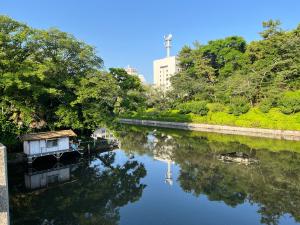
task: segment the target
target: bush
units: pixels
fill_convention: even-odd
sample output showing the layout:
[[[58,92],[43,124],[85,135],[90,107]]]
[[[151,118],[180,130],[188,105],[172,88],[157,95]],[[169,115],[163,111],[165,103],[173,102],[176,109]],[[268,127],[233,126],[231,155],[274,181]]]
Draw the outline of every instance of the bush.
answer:
[[[154,108],[150,108],[152,109],[149,109],[145,112],[147,113],[137,113],[140,115],[146,114],[150,116],[155,117],[159,116],[161,111]]]
[[[207,115],[207,114],[209,110],[206,105],[208,104],[204,101],[190,101],[192,102],[183,103],[178,105],[177,108],[180,112],[180,113],[185,114],[192,113],[197,114],[203,116]]]
[[[0,113],[0,143],[5,144],[3,145],[9,146],[18,142],[17,137],[24,129],[25,128],[19,128],[16,124],[11,121],[10,121],[8,117]]]
[[[284,93],[280,99],[278,104],[282,113],[287,114],[295,113],[300,111],[300,90],[296,91],[289,91]]]
[[[273,105],[273,100],[269,99],[264,99],[264,101],[263,99],[259,105],[259,108],[261,112],[266,113],[268,113],[272,107]]]
[[[219,103],[212,103],[208,105],[209,110],[212,112],[223,112],[227,109],[226,108],[223,104]]]
[[[247,99],[244,97],[240,96],[238,97],[234,97],[232,98],[229,106],[229,110],[228,113],[233,114],[236,116],[247,113],[248,112],[250,108],[250,104],[249,104]]]

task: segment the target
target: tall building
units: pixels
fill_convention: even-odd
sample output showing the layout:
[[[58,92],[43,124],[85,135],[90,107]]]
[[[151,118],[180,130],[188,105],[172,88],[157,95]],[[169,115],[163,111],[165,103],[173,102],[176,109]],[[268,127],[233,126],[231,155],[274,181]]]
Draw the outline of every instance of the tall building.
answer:
[[[133,75],[138,77],[144,85],[145,83],[146,85],[146,82],[145,77],[141,74],[138,73],[137,69],[134,68],[129,66],[129,65],[125,68],[124,69],[129,75]]]
[[[177,61],[177,57],[175,56],[170,56],[171,43],[172,39],[172,35],[170,33],[168,36],[164,36],[165,47],[167,52],[167,56],[165,58],[156,60],[153,61],[153,65],[154,83],[155,86],[165,92],[171,89],[171,84],[170,79],[173,75],[179,71],[178,63]]]

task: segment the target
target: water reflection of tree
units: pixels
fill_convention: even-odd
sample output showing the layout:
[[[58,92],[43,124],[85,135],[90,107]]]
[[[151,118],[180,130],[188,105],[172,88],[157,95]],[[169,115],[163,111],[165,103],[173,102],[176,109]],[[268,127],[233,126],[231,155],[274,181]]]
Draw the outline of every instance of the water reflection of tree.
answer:
[[[146,185],[140,183],[140,179],[146,176],[146,171],[143,165],[134,160],[129,160],[122,165],[115,165],[115,153],[107,153],[97,158],[101,161],[101,166],[97,165],[92,167],[86,162],[80,165],[73,174],[75,181],[64,185],[42,191],[37,191],[30,194],[20,194],[12,197],[13,218],[20,218],[12,223],[25,225],[40,224],[47,219],[52,225],[51,221],[56,225],[94,224],[117,224],[120,218],[119,213],[119,208],[131,202],[137,201],[141,196]]]
[[[256,204],[260,207],[258,211],[261,215],[261,222],[267,224],[278,224],[281,216],[287,213],[292,215],[296,221],[300,222],[300,154],[284,151],[275,153],[264,149],[251,149],[247,145],[236,142],[224,142],[212,141],[204,137],[191,137],[180,132],[180,135],[176,135],[176,132],[172,131],[173,138],[166,143],[165,138],[167,131],[163,130],[162,132],[157,132],[156,136],[158,140],[157,147],[159,149],[164,145],[173,145],[172,152],[173,159],[181,168],[178,180],[183,190],[191,193],[197,196],[204,194],[212,201],[222,201],[228,205],[234,207],[245,202],[252,204]],[[241,151],[259,159],[260,164],[248,166],[236,164],[225,164],[215,158],[221,152],[231,152],[234,151]],[[142,154],[153,150],[147,149],[145,143],[139,141],[143,140],[150,130],[142,129],[142,130],[128,133],[123,139],[123,145],[126,140],[130,140],[131,149],[135,149]],[[134,145],[143,146],[143,148],[135,148]],[[134,141],[139,140],[138,144]]]
[[[288,165],[293,163],[294,160],[300,160],[299,156],[295,159],[293,156],[285,157],[285,152],[271,159],[268,152],[260,153],[259,159],[261,160],[260,165],[247,167],[242,165],[232,164],[225,164],[212,158],[211,159],[205,158],[200,154],[182,154],[177,161],[181,166],[181,171],[179,181],[183,189],[196,195],[203,194],[207,195],[210,200],[224,201],[227,205],[235,206],[244,202],[257,203],[260,207],[259,212],[262,217],[260,222],[268,224],[278,224],[279,219],[284,213],[289,213],[298,221],[300,221],[299,214],[300,202],[299,175],[288,177],[285,175],[291,170],[300,172],[300,166],[294,167]],[[191,160],[193,160],[192,163],[184,163]]]

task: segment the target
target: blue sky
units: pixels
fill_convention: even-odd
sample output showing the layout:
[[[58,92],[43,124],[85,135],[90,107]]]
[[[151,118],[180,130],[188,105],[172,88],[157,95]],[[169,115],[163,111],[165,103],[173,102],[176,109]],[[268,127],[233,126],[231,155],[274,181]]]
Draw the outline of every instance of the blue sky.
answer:
[[[176,54],[184,44],[191,45],[196,40],[203,44],[209,40],[221,38],[232,35],[239,35],[245,37],[247,41],[259,39],[258,33],[261,29],[262,21],[270,19],[281,19],[284,29],[292,29],[300,23],[300,0],[205,0],[87,0],[0,0],[0,13],[26,23],[34,28],[46,28],[55,27],[72,34],[77,38],[86,42],[96,47],[98,55],[104,59],[105,67],[123,67],[130,65],[137,68],[140,73],[144,74],[148,82],[152,82],[152,60],[165,57],[165,51],[163,45],[163,34],[172,33],[174,37],[172,55]]]

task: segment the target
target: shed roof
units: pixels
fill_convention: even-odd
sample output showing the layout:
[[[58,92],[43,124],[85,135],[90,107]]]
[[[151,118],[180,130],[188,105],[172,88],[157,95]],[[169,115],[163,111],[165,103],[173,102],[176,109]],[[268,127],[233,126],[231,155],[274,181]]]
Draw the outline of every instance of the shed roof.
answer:
[[[59,131],[54,131],[46,132],[34,133],[26,134],[22,136],[21,135],[21,140],[24,141],[38,140],[49,139],[63,137],[69,137],[78,136],[71,130],[61,130]]]

